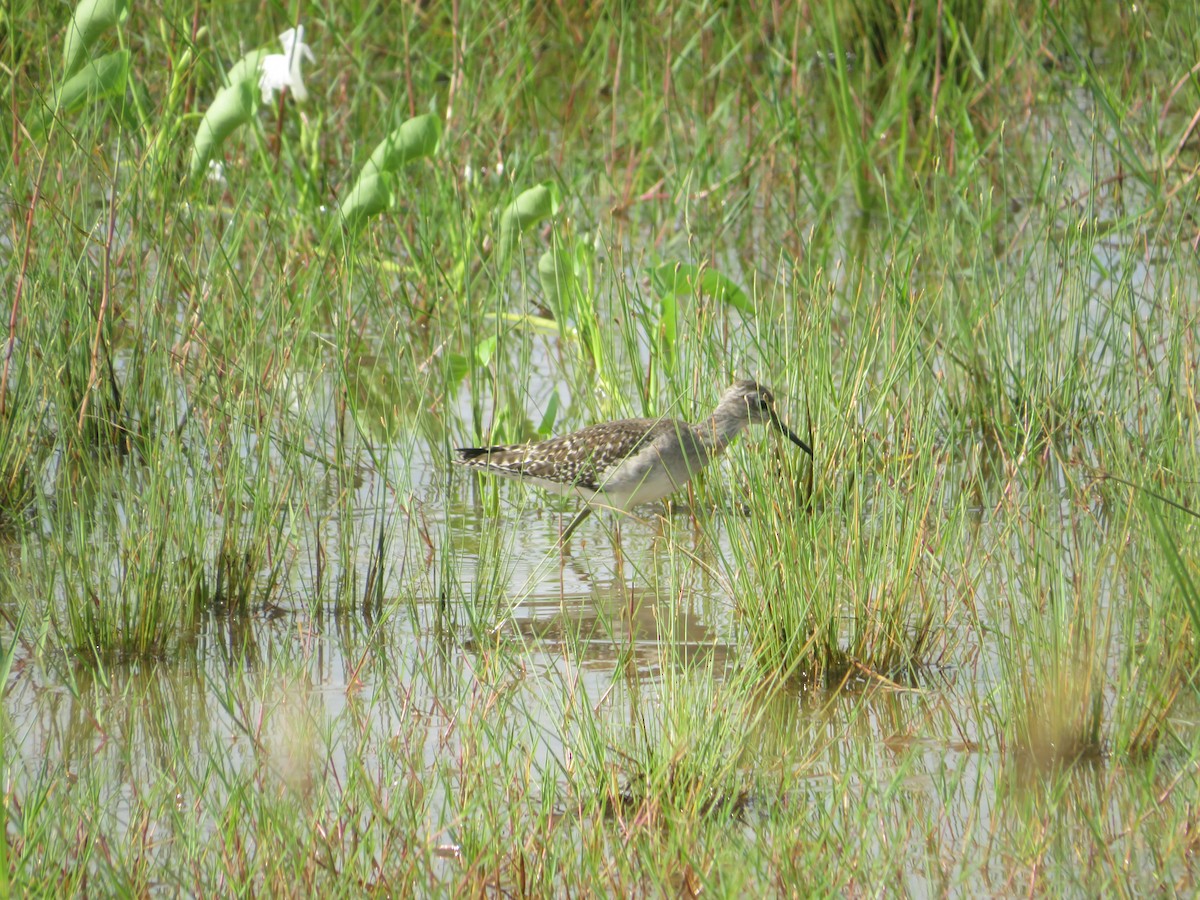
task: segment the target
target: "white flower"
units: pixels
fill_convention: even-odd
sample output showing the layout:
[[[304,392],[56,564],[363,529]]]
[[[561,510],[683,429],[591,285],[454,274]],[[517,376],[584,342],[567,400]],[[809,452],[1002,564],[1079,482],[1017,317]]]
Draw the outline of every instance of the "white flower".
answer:
[[[209,159],[207,167],[207,180],[227,187],[227,185],[223,163],[214,159]]]
[[[299,25],[278,35],[284,52],[280,54],[272,54],[263,58],[260,67],[261,74],[259,83],[264,104],[271,102],[275,91],[289,90],[297,102],[304,102],[308,95],[302,79],[301,64],[303,59],[315,64],[315,58],[310,47],[304,43],[304,26]]]

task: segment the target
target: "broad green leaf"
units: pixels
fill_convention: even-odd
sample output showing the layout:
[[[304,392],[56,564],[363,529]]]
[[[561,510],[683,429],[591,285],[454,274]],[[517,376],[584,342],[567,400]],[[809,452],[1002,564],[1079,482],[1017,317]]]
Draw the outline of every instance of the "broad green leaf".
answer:
[[[194,177],[202,173],[223,142],[236,128],[252,119],[257,108],[255,84],[243,79],[232,83],[219,91],[203,117],[194,140],[189,168],[190,174]]]
[[[409,119],[390,134],[377,146],[362,171],[393,172],[415,160],[432,155],[437,149],[441,128],[439,118],[431,113]]]
[[[574,311],[577,329],[582,343],[593,365],[602,368],[604,347],[599,319],[596,315],[593,297],[588,291],[582,291],[577,296],[578,303]]]
[[[553,336],[562,334],[563,330],[558,322],[550,319],[525,313],[505,313],[497,315],[491,314],[485,315],[484,321],[494,321],[498,320],[508,322],[514,325],[523,326],[536,333]]]
[[[247,53],[230,68],[226,76],[227,84],[231,86],[243,82],[248,82],[257,87],[260,77],[260,69],[262,60],[272,52],[269,48],[258,48]]]
[[[539,277],[547,305],[564,326],[570,316],[571,304],[571,293],[575,280],[573,261],[570,254],[561,249],[557,248],[543,253],[538,262]]]
[[[547,408],[537,428],[537,433],[543,437],[548,437],[552,435],[557,416],[557,412],[559,407],[559,396],[557,391],[552,391],[548,399]]]
[[[659,323],[658,332],[661,348],[668,363],[673,363],[678,332],[677,323],[677,296],[671,292],[661,295],[661,313]]]
[[[130,63],[130,50],[120,50],[88,62],[81,70],[64,83],[57,97],[57,107],[60,112],[66,112],[102,97],[124,94]]]
[[[90,49],[100,34],[127,16],[131,0],[80,0],[66,29],[64,44],[64,77],[70,77],[80,70],[88,58]]]
[[[493,357],[497,342],[497,335],[492,335],[480,341],[475,345],[474,352],[475,359],[481,367],[487,367]]]
[[[379,214],[389,207],[392,201],[392,186],[393,176],[389,173],[364,170],[341,205],[340,210],[344,222],[351,227],[356,226],[367,219]]]
[[[652,283],[660,296],[670,294],[677,297],[698,293],[728,304],[744,314],[753,315],[755,311],[753,304],[739,286],[727,277],[711,268],[700,269],[687,263],[673,262],[658,266],[652,273]]]
[[[700,292],[717,300],[728,304],[742,313],[748,315],[754,315],[755,309],[753,304],[742,289],[730,279],[713,269],[704,269],[701,275]]]
[[[521,234],[527,231],[540,222],[556,215],[561,205],[560,192],[556,182],[545,182],[523,192],[511,202],[502,213],[500,219],[500,253],[506,255],[514,249]]]
[[[446,358],[446,381],[447,389],[456,389],[471,370],[472,366],[471,360],[465,354],[449,353]]]

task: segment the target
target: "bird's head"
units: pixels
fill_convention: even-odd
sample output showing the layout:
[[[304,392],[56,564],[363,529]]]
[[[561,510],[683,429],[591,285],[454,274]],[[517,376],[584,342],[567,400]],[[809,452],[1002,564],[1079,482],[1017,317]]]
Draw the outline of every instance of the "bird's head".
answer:
[[[751,380],[738,380],[726,391],[717,408],[723,409],[752,425],[763,424],[769,425],[782,433],[791,441],[811,456],[813,455],[812,449],[783,423],[776,413],[774,397],[769,389]]]

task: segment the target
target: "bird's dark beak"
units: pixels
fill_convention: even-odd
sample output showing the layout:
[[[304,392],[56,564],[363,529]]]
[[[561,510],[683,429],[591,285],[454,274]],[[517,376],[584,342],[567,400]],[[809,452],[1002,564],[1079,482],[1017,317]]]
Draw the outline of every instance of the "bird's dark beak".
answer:
[[[792,442],[808,454],[811,458],[815,458],[811,447],[807,444],[785,425],[774,411],[770,409],[769,414],[771,424],[788,438]]]

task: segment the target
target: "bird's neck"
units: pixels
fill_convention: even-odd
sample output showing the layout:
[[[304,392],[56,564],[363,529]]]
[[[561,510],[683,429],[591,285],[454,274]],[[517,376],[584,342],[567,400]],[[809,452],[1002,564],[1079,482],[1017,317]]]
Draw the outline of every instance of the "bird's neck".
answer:
[[[724,415],[719,409],[696,426],[702,444],[708,456],[713,457],[721,454],[738,435],[741,431],[745,423],[736,417]]]

